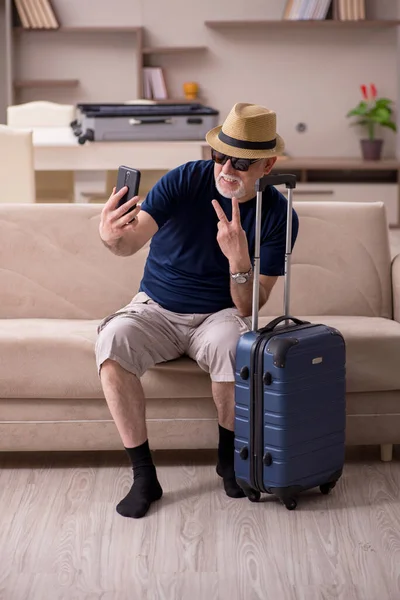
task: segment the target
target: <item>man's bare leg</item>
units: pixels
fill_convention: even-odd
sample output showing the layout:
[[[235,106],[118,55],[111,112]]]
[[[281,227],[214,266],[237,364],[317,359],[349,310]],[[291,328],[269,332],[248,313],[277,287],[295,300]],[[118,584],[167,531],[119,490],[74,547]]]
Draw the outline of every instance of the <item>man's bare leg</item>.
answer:
[[[138,446],[144,443],[147,439],[147,431],[145,417],[145,399],[143,389],[139,379],[136,376],[124,369],[115,361],[108,359],[103,364],[100,372],[100,376],[104,394],[110,411],[123,443],[126,448],[130,448]]]
[[[137,518],[143,517],[147,512],[152,502],[162,497],[162,489],[157,478],[148,443],[145,416],[145,400],[142,385],[137,377],[123,368],[115,361],[108,359],[101,365],[100,376],[103,390],[108,406],[125,448],[132,462],[134,477],[134,482],[128,494],[117,506],[117,512],[123,516]]]
[[[212,382],[212,388],[213,398],[217,409],[219,429],[218,461],[217,472],[223,479],[225,491],[228,496],[234,498],[243,498],[245,494],[236,481],[234,470],[234,382]]]

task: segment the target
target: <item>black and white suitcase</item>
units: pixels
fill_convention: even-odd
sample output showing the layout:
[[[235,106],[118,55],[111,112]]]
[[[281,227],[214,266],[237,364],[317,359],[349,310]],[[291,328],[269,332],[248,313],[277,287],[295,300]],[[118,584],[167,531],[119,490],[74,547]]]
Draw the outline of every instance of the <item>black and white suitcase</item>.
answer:
[[[78,104],[79,117],[70,124],[79,143],[83,144],[87,141],[175,141],[202,140],[210,129],[218,125],[218,118],[219,112],[212,108],[197,103],[175,104],[127,104]]]

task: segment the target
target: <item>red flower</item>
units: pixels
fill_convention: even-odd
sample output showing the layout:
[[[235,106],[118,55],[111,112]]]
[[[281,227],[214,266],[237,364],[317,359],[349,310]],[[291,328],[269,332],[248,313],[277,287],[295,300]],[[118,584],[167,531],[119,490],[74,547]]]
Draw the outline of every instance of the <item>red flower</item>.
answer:
[[[361,85],[360,87],[364,98],[365,99],[367,100],[368,98],[367,86],[365,85]]]
[[[374,84],[370,84],[370,86],[372,98],[376,98],[377,96],[377,90],[375,85]]]

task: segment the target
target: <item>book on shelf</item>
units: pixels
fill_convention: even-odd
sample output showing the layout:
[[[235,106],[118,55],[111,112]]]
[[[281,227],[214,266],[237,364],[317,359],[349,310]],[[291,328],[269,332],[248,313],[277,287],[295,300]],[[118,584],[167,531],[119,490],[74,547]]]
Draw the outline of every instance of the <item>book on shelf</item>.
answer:
[[[168,98],[168,95],[166,85],[162,68],[158,67],[143,67],[143,94],[145,99],[155,99],[164,100]]]
[[[24,29],[58,29],[60,25],[54,12],[54,10],[50,0],[14,0],[15,13],[20,24]]]
[[[22,0],[14,0],[14,6],[20,22],[22,27],[26,29],[30,28],[30,24],[27,13],[26,14],[25,8],[22,2]]]
[[[366,17],[365,0],[338,0],[338,19],[343,21],[354,20],[365,20]]]
[[[284,20],[325,20],[327,17],[333,0],[288,0],[285,9],[283,17]]]
[[[284,20],[323,20],[330,18],[337,20],[365,20],[365,0],[287,0],[283,17]]]
[[[41,6],[47,28],[52,28],[54,29],[59,28],[60,25],[57,19],[52,6],[49,0],[37,0]]]

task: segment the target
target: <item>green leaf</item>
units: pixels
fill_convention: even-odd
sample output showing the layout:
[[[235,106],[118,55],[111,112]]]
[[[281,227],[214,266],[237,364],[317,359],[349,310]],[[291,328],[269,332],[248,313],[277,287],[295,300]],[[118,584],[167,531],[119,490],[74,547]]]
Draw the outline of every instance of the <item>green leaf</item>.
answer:
[[[395,123],[391,121],[388,122],[382,125],[382,126],[387,127],[395,132],[397,131],[397,127]]]
[[[358,106],[348,112],[347,117],[354,116],[363,116],[368,113],[368,103],[361,101]]]
[[[379,107],[389,108],[389,105],[392,104],[392,100],[385,98],[381,98],[376,101],[376,106]]]
[[[381,108],[379,109],[374,109],[374,111],[372,111],[371,118],[372,121],[381,125],[382,126],[391,127],[389,128],[393,129],[393,125],[395,125],[391,118],[390,112],[386,109],[385,108]]]
[[[372,111],[371,117],[375,120],[380,123],[391,120],[390,119],[390,115],[389,111],[385,108],[377,108]]]

